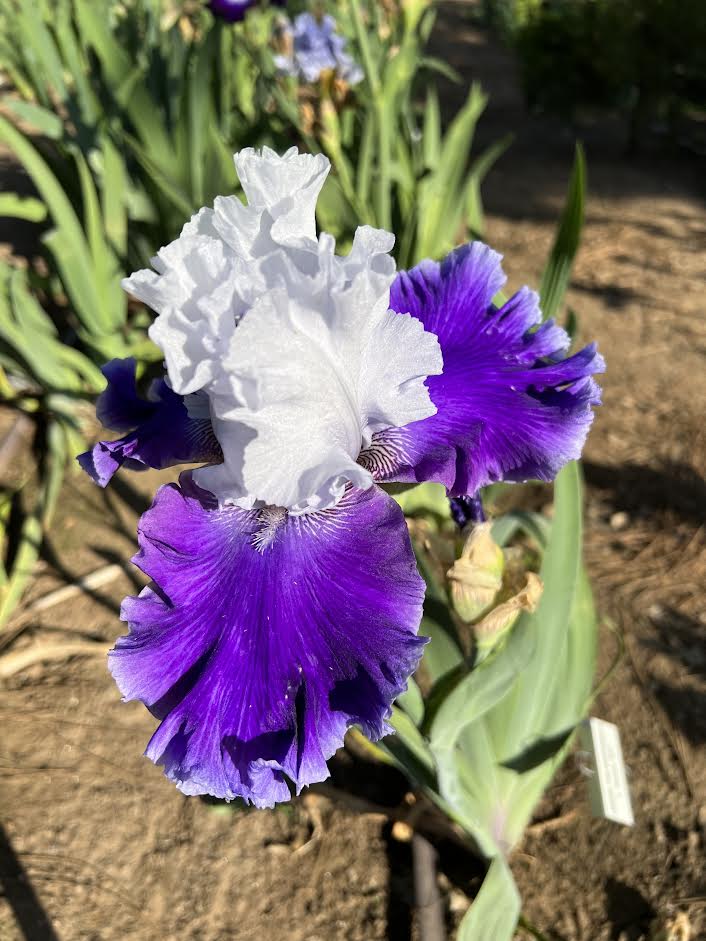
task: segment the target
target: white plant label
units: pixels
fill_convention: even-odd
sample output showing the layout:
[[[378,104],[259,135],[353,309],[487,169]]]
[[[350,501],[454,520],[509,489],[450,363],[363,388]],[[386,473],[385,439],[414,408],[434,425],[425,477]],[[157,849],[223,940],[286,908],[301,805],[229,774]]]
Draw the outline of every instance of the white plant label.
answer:
[[[582,724],[581,735],[584,749],[591,755],[593,772],[589,779],[589,793],[592,810],[595,816],[599,816],[620,824],[631,826],[635,824],[629,788],[618,728],[615,724],[596,718],[589,718]]]

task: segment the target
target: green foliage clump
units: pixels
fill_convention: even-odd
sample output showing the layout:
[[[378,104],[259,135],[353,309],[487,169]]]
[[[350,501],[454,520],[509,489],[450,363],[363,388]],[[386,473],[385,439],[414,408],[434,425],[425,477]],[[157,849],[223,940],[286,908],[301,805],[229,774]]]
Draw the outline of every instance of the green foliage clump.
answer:
[[[683,106],[706,107],[706,7],[701,0],[487,0],[486,8],[490,22],[502,31],[519,53],[524,86],[530,106],[550,110],[571,118],[581,108],[612,108],[628,113],[637,126],[649,116],[673,114]]]

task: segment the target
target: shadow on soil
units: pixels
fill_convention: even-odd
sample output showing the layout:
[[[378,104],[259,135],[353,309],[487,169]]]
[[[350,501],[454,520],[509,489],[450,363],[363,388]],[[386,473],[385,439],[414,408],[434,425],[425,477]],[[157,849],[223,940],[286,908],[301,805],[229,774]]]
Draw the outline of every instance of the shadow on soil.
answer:
[[[706,654],[703,641],[704,625],[701,621],[687,616],[667,605],[655,605],[650,612],[650,619],[659,634],[655,639],[642,638],[641,643],[643,647],[670,658],[678,667],[668,679],[650,669],[650,684],[655,697],[671,720],[693,746],[699,747],[706,744]]]
[[[659,468],[646,465],[629,463],[617,466],[584,461],[582,465],[587,482],[598,489],[610,492],[612,500],[616,506],[629,512],[642,512],[660,510],[672,510],[686,521],[703,523],[706,518],[706,482],[691,466],[681,463],[663,462]]]
[[[26,941],[60,941],[41,903],[34,890],[27,874],[3,827],[0,824],[0,886],[12,910],[18,925]]]
[[[619,880],[610,878],[605,883],[606,913],[612,928],[610,937],[612,941],[622,941],[626,938],[633,938],[644,937],[643,932],[647,930],[656,913],[648,901],[638,890]]]
[[[334,788],[392,811],[409,810],[411,806],[404,800],[410,789],[405,777],[394,768],[363,760],[346,749],[339,751],[330,763],[331,783]],[[416,903],[411,842],[398,836],[392,823],[387,823],[383,829],[387,855],[389,875],[387,898],[387,941],[410,941],[418,936],[415,930]],[[437,852],[437,868],[447,895],[457,886],[468,898],[476,895],[485,873],[485,867],[480,859],[458,842],[437,832],[430,832],[425,834]],[[446,898],[444,908],[447,914],[449,938],[454,936],[457,925],[452,922],[451,906]]]

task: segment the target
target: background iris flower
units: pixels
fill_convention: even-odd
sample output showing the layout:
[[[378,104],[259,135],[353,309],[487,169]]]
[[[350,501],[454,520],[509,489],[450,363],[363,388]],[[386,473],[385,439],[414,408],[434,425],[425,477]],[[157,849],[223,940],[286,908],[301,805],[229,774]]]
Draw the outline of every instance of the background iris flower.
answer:
[[[124,285],[159,314],[149,333],[164,352],[168,376],[149,402],[136,397],[132,364],[108,366],[109,386],[99,402],[99,415],[130,432],[121,444],[103,442],[79,460],[104,485],[110,475],[101,469],[106,452],[116,465],[126,457],[158,467],[187,460],[209,462],[161,489],[139,526],[140,550],[134,561],[154,582],[122,607],[130,628],[109,656],[111,669],[125,699],[141,699],[161,721],[146,752],[185,793],[242,799],[267,807],[328,774],[326,764],[353,723],[374,740],[389,731],[385,720],[420,659],[425,639],[417,637],[424,594],[402,512],[380,484],[395,481],[438,481],[453,495],[467,495],[494,480],[548,479],[580,453],[600,394],[592,376],[604,366],[593,345],[567,359],[568,335],[551,321],[541,325],[537,296],[524,288],[498,308],[491,302],[504,282],[499,255],[480,242],[460,247],[439,264],[428,262],[396,275],[390,233],[361,226],[348,256],[336,256],[333,238],[316,234],[315,207],[329,167],[326,157],[264,151],[236,154],[236,166],[248,203],[222,197],[187,223],[179,239],[159,252],[150,271],[137,272]]]
[[[287,51],[275,57],[275,63],[281,71],[308,83],[316,82],[324,71],[332,71],[349,85],[357,84],[363,77],[363,71],[345,50],[346,40],[336,32],[336,22],[332,16],[325,15],[318,19],[310,13],[304,12],[295,17],[293,24],[286,20],[279,33]]]
[[[228,22],[237,22],[243,19],[248,9],[257,4],[257,0],[209,0],[209,7],[214,15]],[[270,2],[279,5],[283,4],[285,0],[270,0]]]

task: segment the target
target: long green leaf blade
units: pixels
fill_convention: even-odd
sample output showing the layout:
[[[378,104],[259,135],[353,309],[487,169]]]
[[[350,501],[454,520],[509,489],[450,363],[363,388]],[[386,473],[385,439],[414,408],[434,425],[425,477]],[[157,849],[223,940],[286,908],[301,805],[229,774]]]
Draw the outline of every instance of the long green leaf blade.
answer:
[[[543,273],[540,286],[540,300],[544,319],[555,317],[563,300],[569,281],[575,257],[579,247],[585,212],[586,170],[585,158],[582,146],[577,143],[573,168],[566,201],[553,247],[546,267]]]
[[[84,326],[90,332],[95,332],[97,327],[107,329],[109,324],[100,322],[101,300],[92,276],[92,259],[80,221],[63,188],[47,164],[32,144],[4,118],[0,117],[0,141],[5,143],[25,167],[46,204],[57,228],[55,235],[49,234],[43,238],[55,255],[65,287]]]
[[[64,130],[61,118],[50,110],[34,102],[8,98],[3,99],[3,105],[21,121],[31,126],[47,138],[57,140],[62,137]]]
[[[449,749],[453,746],[464,727],[475,721],[489,711],[508,694],[520,672],[526,665],[532,653],[534,638],[527,618],[522,618],[515,627],[504,647],[477,666],[448,693],[438,710],[431,727],[431,741],[433,749]]]
[[[479,892],[459,927],[457,941],[512,941],[520,914],[521,907],[519,894],[507,862],[501,857],[496,857],[491,864]]]
[[[535,636],[535,646],[531,659],[519,677],[513,691],[489,717],[500,762],[509,760],[530,746],[535,738],[542,734],[542,720],[556,684],[566,681],[559,668],[566,647],[569,623],[580,571],[582,531],[582,507],[580,474],[577,462],[572,462],[561,471],[555,482],[554,520],[540,572],[545,587],[537,610],[527,617]]]

